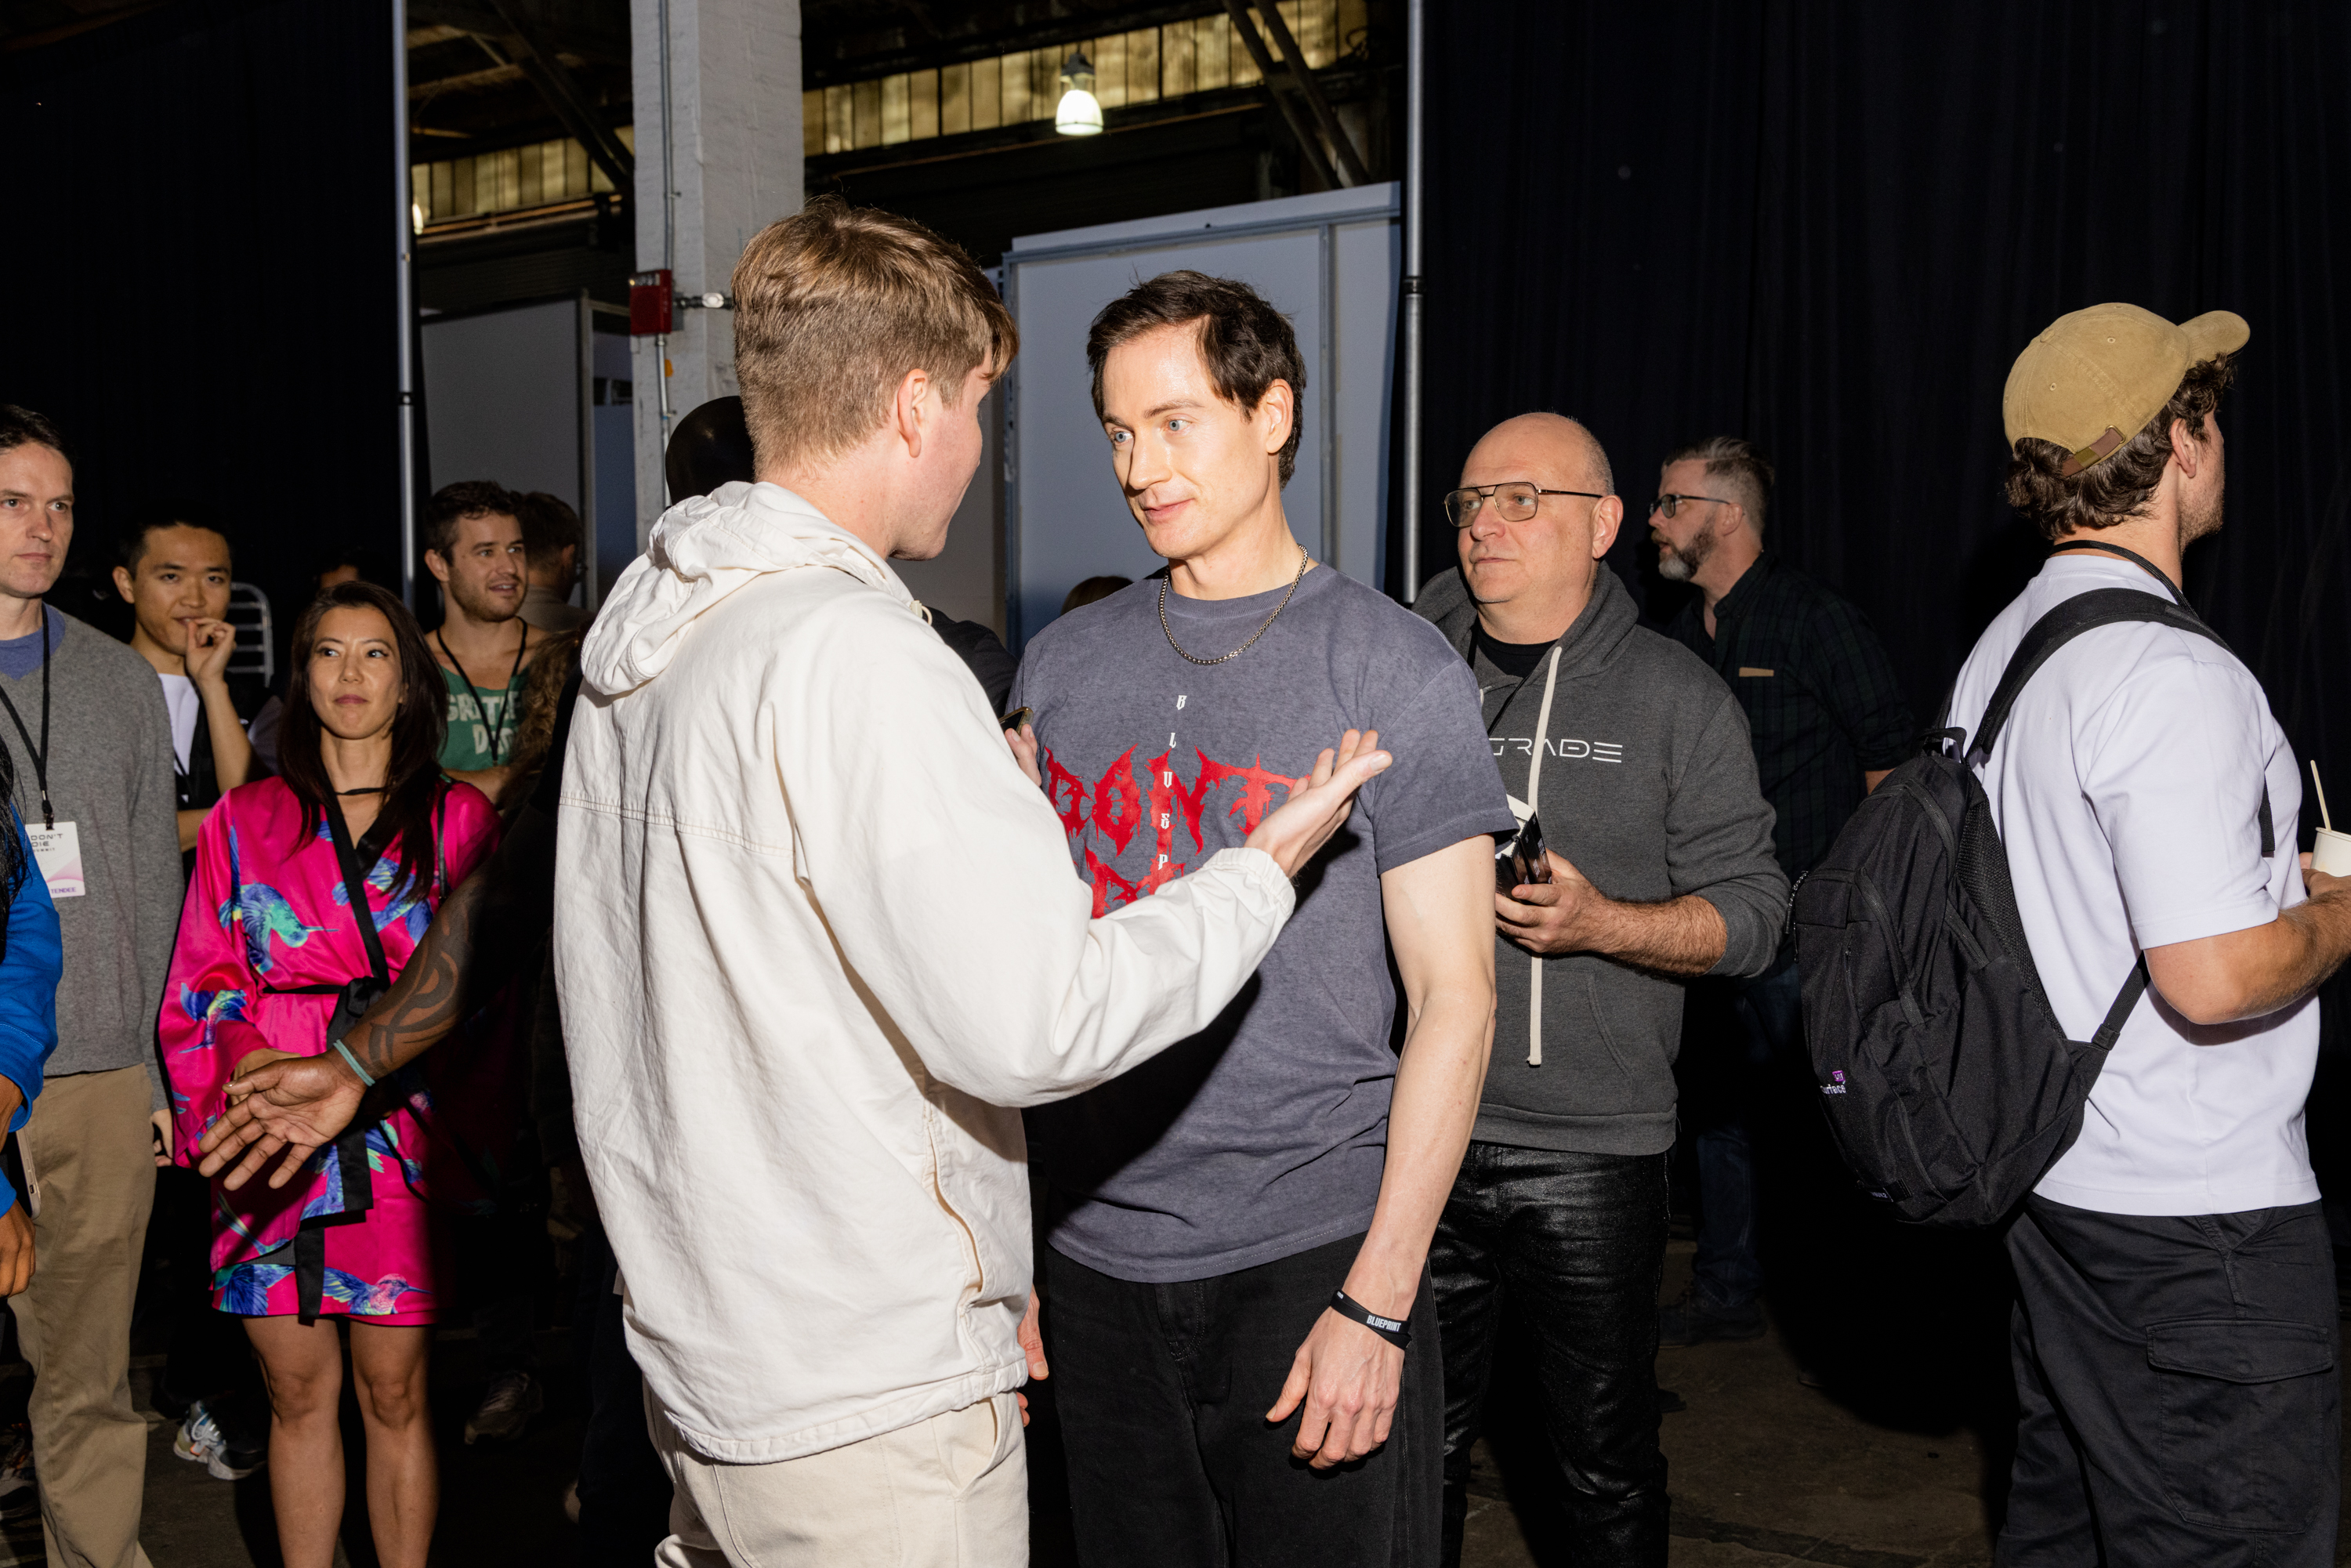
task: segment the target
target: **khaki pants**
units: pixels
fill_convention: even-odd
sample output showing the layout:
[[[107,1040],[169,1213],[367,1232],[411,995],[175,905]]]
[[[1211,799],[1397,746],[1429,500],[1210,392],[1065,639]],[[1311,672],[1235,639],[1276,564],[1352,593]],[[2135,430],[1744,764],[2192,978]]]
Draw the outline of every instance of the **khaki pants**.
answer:
[[[132,1310],[154,1186],[150,1132],[151,1082],[142,1067],[49,1078],[18,1137],[39,1202],[35,1226],[36,1270],[31,1288],[10,1302],[24,1354],[36,1373],[29,1410],[47,1558],[52,1568],[149,1568],[138,1542],[148,1432],[133,1407],[128,1378]]]
[[[648,1392],[648,1416],[654,1444],[675,1484],[671,1535],[655,1552],[659,1568],[1025,1568],[1029,1561],[1027,1477],[1023,1436],[1016,1396],[1009,1393],[851,1445],[792,1460],[763,1465],[731,1465],[710,1460],[687,1447]]]

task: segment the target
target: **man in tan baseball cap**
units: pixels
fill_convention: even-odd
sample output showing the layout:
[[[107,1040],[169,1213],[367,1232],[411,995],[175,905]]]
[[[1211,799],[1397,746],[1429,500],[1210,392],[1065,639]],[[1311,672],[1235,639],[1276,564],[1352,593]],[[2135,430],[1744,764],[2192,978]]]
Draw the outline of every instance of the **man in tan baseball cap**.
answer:
[[[2035,337],[2016,361],[2004,391],[2003,413],[2011,446],[2027,436],[2062,448],[2061,476],[2070,477],[2111,456],[2161,413],[2192,368],[2243,348],[2251,333],[2246,322],[2231,311],[2210,311],[2177,326],[2137,306],[2110,302],[2067,314]]]
[[[2011,1342],[2021,1419],[1998,1559],[2003,1565],[2246,1563],[2321,1568],[2333,1564],[2341,1483],[2334,1272],[2303,1120],[2320,1040],[2316,988],[2351,956],[2351,883],[2305,868],[2298,852],[2300,768],[2255,675],[2191,615],[2100,623],[2053,653],[2023,686],[1980,769],[2026,940],[2049,1008],[2069,1040],[2090,1040],[2110,1011],[2119,1019],[2073,1143],[2041,1175],[2005,1238],[2019,1291]],[[2024,348],[2005,388],[2009,500],[2052,541],[2051,558],[1986,630],[1956,681],[1946,721],[1973,735],[2030,629],[2085,594],[2184,604],[2179,586],[2184,545],[2220,526],[2225,462],[2217,409],[2250,330],[2237,315],[2214,311],[2177,326],[2135,306],[2108,303],[2064,316]]]

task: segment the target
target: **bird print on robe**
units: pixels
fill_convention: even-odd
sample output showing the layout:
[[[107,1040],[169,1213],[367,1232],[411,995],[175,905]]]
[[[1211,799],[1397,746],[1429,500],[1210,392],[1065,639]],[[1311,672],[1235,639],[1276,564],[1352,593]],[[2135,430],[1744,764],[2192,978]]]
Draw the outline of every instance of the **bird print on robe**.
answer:
[[[219,1310],[228,1313],[245,1316],[267,1315],[269,1290],[294,1272],[290,1267],[263,1262],[245,1262],[218,1270],[214,1279],[214,1289],[222,1292]]]
[[[324,1270],[323,1297],[347,1305],[354,1316],[388,1316],[402,1311],[402,1298],[408,1295],[429,1296],[434,1292],[414,1285],[400,1274],[388,1274],[371,1283],[354,1274],[330,1267]]]
[[[242,936],[248,961],[256,974],[267,975],[275,966],[269,945],[272,936],[286,946],[304,946],[310,936],[330,928],[304,925],[284,894],[264,883],[245,882],[239,872],[239,847],[235,828],[228,831],[231,896],[220,905],[218,917],[222,929],[228,930],[234,922]]]
[[[182,1055],[211,1048],[217,1024],[224,1019],[243,1019],[246,1015],[246,993],[238,988],[195,991],[182,983],[178,998],[186,1016],[200,1026],[200,1032],[190,1043],[178,1047],[173,1054]],[[171,1088],[175,1110],[185,1109],[189,1096],[181,1091],[175,1082]]]
[[[413,1296],[430,1297],[433,1291],[415,1285],[398,1273],[388,1274],[372,1282],[343,1270],[329,1267],[324,1270],[321,1297],[347,1306],[353,1316],[390,1316],[413,1308],[403,1306],[403,1298]],[[222,1292],[220,1310],[233,1314],[251,1316],[266,1315],[270,1290],[295,1272],[290,1267],[260,1260],[234,1264],[216,1272],[213,1284]]]
[[[379,933],[397,925],[404,927],[412,943],[422,941],[434,914],[424,896],[431,888],[420,882],[403,896],[392,896],[400,873],[397,855],[388,852],[380,857],[366,879],[367,883],[388,899],[385,908],[372,912]],[[350,892],[340,881],[330,892],[336,904],[348,907]]]

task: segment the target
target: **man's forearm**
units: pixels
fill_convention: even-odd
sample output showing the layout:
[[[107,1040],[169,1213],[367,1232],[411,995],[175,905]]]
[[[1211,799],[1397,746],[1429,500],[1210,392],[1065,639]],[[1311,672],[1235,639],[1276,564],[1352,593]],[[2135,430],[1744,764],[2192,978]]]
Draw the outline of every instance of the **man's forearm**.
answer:
[[[2179,1014],[2199,1025],[2211,1026],[2262,1017],[2296,1002],[2333,975],[2351,950],[2351,894],[2335,891],[2283,911],[2266,925],[2146,950],[2153,987]]]
[[[371,1077],[381,1078],[437,1044],[513,976],[525,959],[536,954],[552,922],[555,824],[534,808],[526,807],[496,854],[474,872],[445,899],[394,984],[343,1038],[346,1046]]]
[[[1708,899],[1687,894],[1656,904],[1607,899],[1593,915],[1592,936],[1584,949],[1643,968],[1672,975],[1695,976],[1707,974],[1721,960],[1728,944],[1728,927],[1720,912]]]
[[[1483,988],[1466,987],[1431,996],[1411,1020],[1395,1078],[1388,1120],[1386,1161],[1373,1223],[1344,1284],[1348,1294],[1373,1310],[1402,1318],[1409,1315],[1437,1225],[1463,1158],[1481,1097],[1493,1032],[1493,994],[1489,977]]]
[[[224,682],[215,682],[202,693],[205,721],[211,744],[216,788],[224,794],[249,781],[254,750]]]

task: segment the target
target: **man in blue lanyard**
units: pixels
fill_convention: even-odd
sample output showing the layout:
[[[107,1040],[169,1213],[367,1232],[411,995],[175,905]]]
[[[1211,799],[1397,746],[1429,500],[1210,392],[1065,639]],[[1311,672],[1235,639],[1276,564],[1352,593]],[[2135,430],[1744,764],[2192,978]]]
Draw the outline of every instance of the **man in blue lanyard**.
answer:
[[[146,1567],[138,1542],[148,1435],[130,1399],[129,1333],[158,1158],[168,1158],[170,1121],[152,1040],[182,898],[171,722],[155,671],[131,649],[46,604],[72,542],[75,475],[57,430],[38,413],[0,404],[0,737],[17,781],[14,795],[61,926],[64,967],[56,998],[58,1042],[43,1083],[0,1088],[0,1112],[14,1119],[16,1093],[41,1095],[19,1133],[38,1263],[31,1287],[10,1303],[36,1380],[28,1414],[50,1560]],[[29,1466],[21,1444],[0,1440],[0,1494],[22,1484]]]

